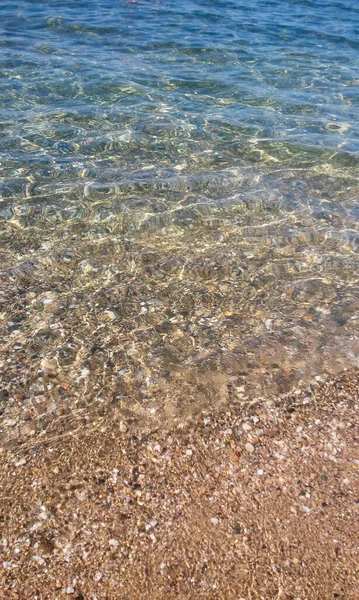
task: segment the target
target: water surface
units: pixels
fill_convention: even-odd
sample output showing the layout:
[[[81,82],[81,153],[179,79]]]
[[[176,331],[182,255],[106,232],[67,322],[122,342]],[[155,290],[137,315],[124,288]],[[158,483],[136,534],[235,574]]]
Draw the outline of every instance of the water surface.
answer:
[[[123,410],[146,414],[171,414],[217,403],[250,401],[257,395],[285,392],[317,375],[358,364],[359,62],[359,9],[355,0],[237,0],[161,1],[82,0],[56,1],[19,0],[0,4],[0,193],[1,245],[2,367],[9,408],[49,415],[60,412],[71,398],[71,407],[112,402]]]

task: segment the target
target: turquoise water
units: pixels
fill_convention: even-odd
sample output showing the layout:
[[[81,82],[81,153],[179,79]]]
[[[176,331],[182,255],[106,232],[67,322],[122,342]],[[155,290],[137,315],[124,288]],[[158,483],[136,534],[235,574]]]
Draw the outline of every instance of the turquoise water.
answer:
[[[3,318],[4,366],[22,360],[33,373],[47,360],[56,362],[56,374],[76,393],[95,398],[101,393],[126,403],[132,392],[143,399],[145,410],[156,410],[155,389],[168,390],[173,406],[189,388],[205,399],[201,376],[220,372],[217,396],[229,387],[285,390],[320,373],[358,364],[359,66],[359,8],[356,0],[235,0],[164,1],[4,0],[0,5],[0,246]],[[19,386],[19,375],[9,377],[6,366],[6,386]],[[65,399],[52,398],[53,390],[43,401],[57,407]],[[35,386],[32,376],[23,385],[25,398]]]
[[[0,97],[1,157],[1,212],[4,218],[34,210],[37,219],[56,209],[74,217],[84,198],[109,200],[105,213],[117,212],[116,201],[133,195],[147,203],[159,194],[169,196],[185,191],[224,202],[237,194],[264,196],[279,186],[283,202],[315,202],[314,193],[325,194],[332,185],[324,175],[321,181],[307,181],[309,167],[325,166],[325,175],[348,176],[350,185],[358,172],[359,126],[359,9],[355,0],[335,1],[235,1],[165,2],[81,1],[51,2],[25,0],[0,3],[1,45]],[[296,179],[278,184],[278,170],[301,169]],[[247,168],[254,169],[260,183],[242,181]],[[260,180],[270,170],[268,181]],[[347,180],[337,184],[345,189]]]

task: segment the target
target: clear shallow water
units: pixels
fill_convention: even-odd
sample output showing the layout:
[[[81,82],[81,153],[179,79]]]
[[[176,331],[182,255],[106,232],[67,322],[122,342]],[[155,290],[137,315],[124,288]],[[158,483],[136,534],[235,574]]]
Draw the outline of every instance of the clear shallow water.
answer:
[[[6,386],[19,385],[20,362],[30,361],[35,371],[44,359],[56,360],[57,371],[74,392],[96,398],[100,387],[122,402],[132,394],[143,397],[142,411],[159,402],[154,390],[168,387],[166,403],[173,404],[190,388],[203,399],[203,373],[221,373],[216,396],[227,398],[230,386],[281,391],[318,373],[357,364],[359,132],[359,9],[355,1],[206,1],[192,2],[52,1],[20,0],[0,4],[0,175],[1,263],[4,347],[8,355],[7,364],[17,364],[17,376],[6,375]],[[36,374],[23,381],[24,397],[31,396]]]
[[[309,199],[300,183],[316,165],[326,174],[356,176],[358,171],[359,125],[359,10],[354,0],[319,2],[258,1],[249,2],[147,2],[98,1],[42,2],[26,0],[0,3],[1,40],[0,113],[2,170],[1,177],[2,212],[6,219],[15,211],[40,215],[56,209],[72,217],[97,198],[108,202],[108,212],[118,212],[111,200],[126,200],[134,194],[148,203],[152,195],[176,193],[187,192],[202,193],[223,202],[238,192],[267,195],[269,186],[277,190],[277,180],[242,186],[247,167],[263,170],[303,169],[283,191],[283,201]]]

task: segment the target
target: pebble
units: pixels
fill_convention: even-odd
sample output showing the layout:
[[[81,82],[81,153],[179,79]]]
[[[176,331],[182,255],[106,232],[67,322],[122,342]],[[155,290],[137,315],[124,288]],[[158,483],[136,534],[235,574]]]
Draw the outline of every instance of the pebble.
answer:
[[[246,451],[250,453],[253,453],[255,449],[253,445],[254,444],[248,443],[246,443],[245,446]]]
[[[219,521],[218,518],[214,517],[213,518],[212,516],[211,521],[213,525],[218,525]]]
[[[52,371],[56,371],[57,367],[57,364],[55,360],[51,360],[44,358],[41,362],[41,368],[47,370]]]
[[[83,379],[87,378],[90,373],[90,370],[87,368],[83,368],[80,373],[80,376],[75,380],[78,382],[82,380]]]
[[[89,275],[90,274],[95,273],[99,270],[98,269],[94,267],[89,263],[85,260],[80,263],[80,265],[85,275]]]
[[[250,431],[252,428],[250,424],[248,423],[244,423],[242,426],[243,430],[246,431]]]
[[[42,303],[45,305],[47,305],[51,303],[57,298],[57,294],[52,293],[48,293],[45,297],[42,298]]]
[[[145,527],[145,529],[147,532],[152,530],[158,523],[156,520],[151,521],[149,524],[148,523]]]
[[[119,426],[120,432],[125,433],[128,431],[128,427],[125,422],[121,421]]]
[[[257,437],[262,437],[264,434],[264,430],[262,429],[255,429],[254,433],[255,433]]]
[[[250,434],[250,441],[254,446],[258,444],[259,444],[260,441],[259,438]]]
[[[112,321],[116,319],[116,315],[113,311],[107,310],[105,312],[104,310],[104,315],[107,319]]]
[[[28,426],[25,426],[20,429],[21,435],[25,437],[27,436],[32,437],[34,434],[35,436],[36,431]]]

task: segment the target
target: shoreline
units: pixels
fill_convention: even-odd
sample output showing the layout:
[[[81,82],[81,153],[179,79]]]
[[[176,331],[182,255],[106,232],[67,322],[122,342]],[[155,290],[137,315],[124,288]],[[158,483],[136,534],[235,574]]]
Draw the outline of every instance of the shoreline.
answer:
[[[155,427],[167,420],[185,419],[203,410],[211,410],[215,401],[220,406],[245,403],[264,397],[282,396],[325,373],[334,373],[357,366],[358,344],[356,260],[354,252],[324,233],[316,234],[314,224],[302,215],[301,220],[275,206],[249,208],[241,204],[215,213],[198,214],[190,227],[171,226],[157,231],[143,229],[125,233],[120,220],[90,228],[79,224],[26,228],[19,222],[15,228],[6,225],[3,232],[4,252],[2,257],[0,302],[3,316],[0,329],[1,371],[0,414],[15,444],[38,435],[48,435],[53,427],[61,430],[72,418],[77,428],[86,417],[88,426],[93,418],[107,414],[108,406],[127,420],[153,421]],[[317,246],[311,242],[314,233]]]
[[[30,435],[26,443],[2,452],[1,510],[3,567],[1,588],[4,598],[82,598],[86,600],[152,598],[247,598],[356,599],[358,589],[357,542],[359,531],[357,517],[359,509],[359,450],[358,429],[359,371],[347,371],[321,384],[309,397],[304,391],[281,400],[266,401],[199,413],[191,422],[175,428],[137,426],[134,421],[125,422],[120,414],[113,413],[111,419],[98,417],[92,424],[79,423],[78,428],[58,436]]]
[[[280,0],[169,2],[134,0],[93,2],[21,0],[0,3],[2,23],[0,82],[0,462],[0,600],[359,600],[359,118],[359,4],[353,1],[291,1],[286,8]]]

